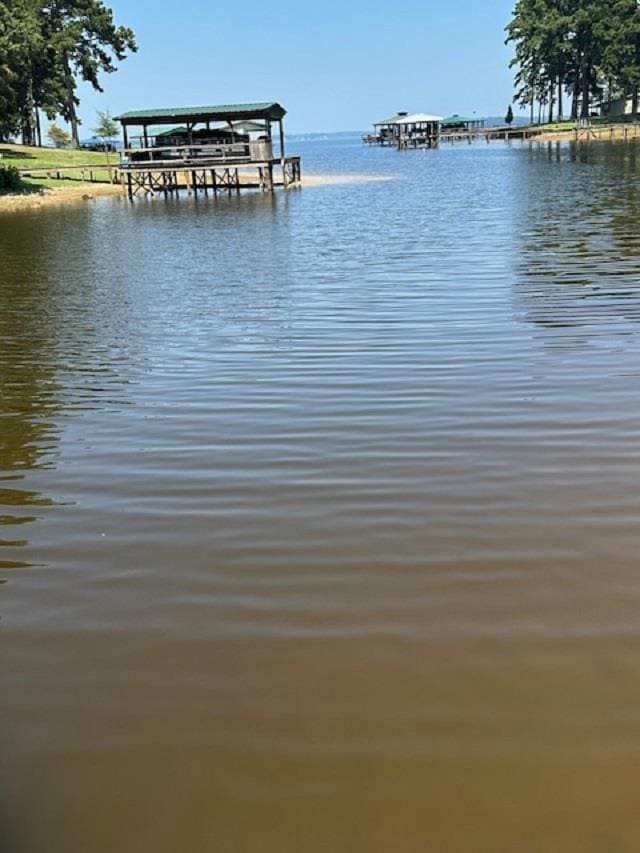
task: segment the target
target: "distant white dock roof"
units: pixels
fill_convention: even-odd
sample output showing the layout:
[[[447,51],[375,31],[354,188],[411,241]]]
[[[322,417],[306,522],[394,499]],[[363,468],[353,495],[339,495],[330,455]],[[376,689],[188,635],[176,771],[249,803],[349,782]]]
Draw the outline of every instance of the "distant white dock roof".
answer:
[[[419,112],[413,113],[401,112],[390,118],[376,123],[376,127],[406,124],[434,123],[438,123],[442,121],[442,117],[430,114]]]
[[[399,124],[437,123],[436,122],[441,122],[443,117],[425,113],[413,113],[406,116],[401,116],[396,119],[394,123]]]

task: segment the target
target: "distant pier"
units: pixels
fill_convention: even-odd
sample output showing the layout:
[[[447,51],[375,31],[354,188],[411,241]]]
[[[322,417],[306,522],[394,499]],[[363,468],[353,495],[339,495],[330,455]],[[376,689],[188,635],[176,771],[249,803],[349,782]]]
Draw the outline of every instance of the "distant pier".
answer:
[[[455,130],[443,131],[441,134],[441,141],[453,144],[457,142],[466,142],[471,143],[478,140],[483,140],[487,142],[495,141],[528,140],[532,138],[536,135],[529,127],[483,127],[469,130]]]
[[[370,134],[365,134],[362,138],[364,144],[382,147],[394,147],[400,150],[424,148],[437,148],[441,143],[472,142],[482,139],[488,142],[495,140],[526,140],[535,135],[531,128],[506,126],[498,127],[486,127],[484,118],[468,117],[455,114],[447,118],[421,113],[398,112],[395,116],[374,124],[374,131]]]
[[[400,112],[394,116],[374,124],[374,133],[365,135],[363,139],[364,144],[386,147],[394,147],[398,149],[437,148],[440,141],[440,125],[442,118],[425,113],[416,113]]]

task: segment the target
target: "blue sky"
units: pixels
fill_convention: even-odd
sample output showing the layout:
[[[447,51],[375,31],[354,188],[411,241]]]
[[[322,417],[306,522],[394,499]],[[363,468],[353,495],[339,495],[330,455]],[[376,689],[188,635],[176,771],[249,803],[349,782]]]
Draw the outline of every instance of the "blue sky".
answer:
[[[504,47],[504,30],[515,0],[493,0],[488,4],[470,0],[401,0],[396,4],[358,0],[327,0],[311,3],[300,0],[242,0],[220,3],[197,0],[105,0],[113,8],[118,22],[134,27],[141,51],[123,63],[117,73],[104,77],[104,96],[82,89],[83,136],[91,135],[96,109],[109,109],[114,113],[137,108],[276,100],[288,109],[287,130],[291,132],[359,130],[397,110],[504,115],[513,91],[509,47]]]

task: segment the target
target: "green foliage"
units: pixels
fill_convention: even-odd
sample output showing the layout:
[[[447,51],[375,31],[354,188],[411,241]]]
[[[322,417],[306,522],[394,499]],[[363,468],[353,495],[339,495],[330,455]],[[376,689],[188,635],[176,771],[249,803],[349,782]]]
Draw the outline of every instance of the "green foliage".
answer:
[[[4,166],[0,165],[0,192],[16,192],[22,190],[22,182],[18,170],[12,166]]]
[[[507,41],[515,44],[515,56],[512,63],[516,68],[516,100],[521,106],[544,105],[549,106],[549,120],[553,120],[554,107],[568,90],[573,98],[572,118],[589,118],[593,98],[600,98],[605,94],[637,97],[637,89],[640,84],[640,7],[637,0],[517,0],[512,20],[507,27]],[[562,117],[561,103],[557,113]]]
[[[48,137],[56,148],[66,148],[70,146],[72,140],[71,135],[54,123],[49,128],[47,135]]]
[[[510,104],[507,111],[505,118],[505,122],[508,126],[512,124],[514,119],[514,115],[512,107],[512,105]]]
[[[94,129],[95,135],[104,140],[108,140],[118,136],[119,132],[119,126],[114,120],[109,111],[98,111],[99,124]]]
[[[137,49],[133,30],[115,24],[112,11],[100,0],[0,0],[0,140],[21,132],[24,143],[33,144],[39,135],[38,111],[42,110],[50,120],[59,115],[70,124],[74,143],[78,144],[78,106],[77,87],[79,82],[86,82],[101,92],[101,75],[115,72],[118,62]]]

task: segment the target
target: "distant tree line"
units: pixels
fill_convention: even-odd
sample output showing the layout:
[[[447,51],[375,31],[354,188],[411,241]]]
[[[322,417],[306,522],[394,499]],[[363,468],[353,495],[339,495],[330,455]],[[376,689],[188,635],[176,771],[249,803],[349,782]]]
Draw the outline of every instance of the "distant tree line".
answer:
[[[518,0],[510,23],[507,28],[507,42],[515,44],[515,56],[511,65],[516,67],[516,104],[530,108],[533,122],[537,105],[541,117],[543,109],[549,121],[570,116],[573,120],[589,118],[594,101],[624,96],[633,99],[633,112],[638,113],[640,78],[640,0]],[[571,101],[570,111],[566,109],[566,95]]]
[[[79,145],[78,84],[85,81],[101,92],[100,75],[116,71],[116,63],[137,50],[134,34],[130,28],[116,25],[112,11],[99,0],[0,0],[0,140],[20,133],[24,144],[42,144],[40,117],[41,112],[51,120],[60,116],[70,127],[72,144]]]

